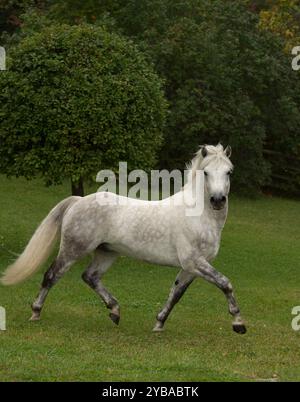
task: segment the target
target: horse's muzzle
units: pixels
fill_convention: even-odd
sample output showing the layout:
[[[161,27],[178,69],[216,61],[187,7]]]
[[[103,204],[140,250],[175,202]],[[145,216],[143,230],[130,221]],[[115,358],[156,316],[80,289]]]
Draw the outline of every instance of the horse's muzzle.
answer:
[[[210,198],[210,202],[214,210],[219,210],[223,209],[226,203],[226,197],[224,196],[213,196]]]

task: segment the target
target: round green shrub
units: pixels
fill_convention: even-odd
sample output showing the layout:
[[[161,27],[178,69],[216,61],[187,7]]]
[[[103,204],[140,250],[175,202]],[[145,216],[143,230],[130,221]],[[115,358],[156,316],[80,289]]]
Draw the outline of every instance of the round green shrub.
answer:
[[[102,168],[116,168],[119,161],[127,161],[129,169],[138,167],[148,170],[155,162],[155,156],[162,143],[162,130],[165,118],[166,104],[161,87],[161,81],[132,42],[98,27],[85,24],[77,26],[62,25],[49,27],[40,32],[28,36],[9,52],[7,71],[0,74],[0,171],[8,175],[23,176],[29,179],[42,174],[47,184],[59,183],[68,176],[74,184],[84,178],[94,176]]]

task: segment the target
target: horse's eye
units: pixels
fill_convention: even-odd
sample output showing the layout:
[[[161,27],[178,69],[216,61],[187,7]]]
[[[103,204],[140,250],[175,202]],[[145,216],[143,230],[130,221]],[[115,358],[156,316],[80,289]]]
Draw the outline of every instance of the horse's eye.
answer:
[[[232,171],[231,170],[227,172],[227,174],[228,176],[232,174]]]
[[[204,170],[204,175],[207,176],[209,174],[205,171]]]

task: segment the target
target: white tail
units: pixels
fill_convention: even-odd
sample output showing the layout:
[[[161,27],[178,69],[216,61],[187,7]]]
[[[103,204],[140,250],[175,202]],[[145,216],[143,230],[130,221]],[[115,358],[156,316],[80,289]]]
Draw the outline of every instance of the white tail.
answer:
[[[66,210],[80,198],[80,197],[71,196],[62,201],[53,208],[37,229],[23,252],[12,265],[8,266],[1,279],[1,283],[5,285],[12,285],[23,281],[35,272],[49,256],[52,250],[52,248],[60,232],[61,224],[63,216]]]

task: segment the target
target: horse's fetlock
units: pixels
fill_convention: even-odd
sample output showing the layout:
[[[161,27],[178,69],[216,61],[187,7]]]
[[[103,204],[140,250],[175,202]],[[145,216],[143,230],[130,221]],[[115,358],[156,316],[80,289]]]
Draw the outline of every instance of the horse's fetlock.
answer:
[[[235,306],[231,306],[229,309],[230,314],[234,316],[238,316],[240,314],[240,310],[239,307]]]
[[[116,299],[111,298],[111,300],[109,300],[107,304],[107,308],[111,309],[111,310],[115,309],[113,310],[119,309],[119,305]]]
[[[159,312],[161,313],[158,313],[156,317],[157,321],[162,322],[160,323],[164,323],[165,319],[165,314],[163,312]]]
[[[31,307],[32,311],[36,313],[40,313],[42,308],[41,306],[34,303],[31,305]]]

